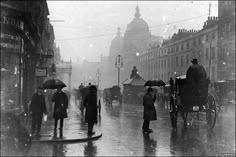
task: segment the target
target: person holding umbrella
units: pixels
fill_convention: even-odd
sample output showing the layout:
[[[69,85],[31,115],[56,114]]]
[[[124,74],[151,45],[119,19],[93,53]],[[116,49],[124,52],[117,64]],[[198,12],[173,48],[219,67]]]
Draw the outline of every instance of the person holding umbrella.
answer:
[[[60,127],[59,129],[60,133],[60,137],[62,137],[63,133],[63,122],[64,118],[67,118],[68,117],[67,113],[68,103],[68,98],[66,94],[61,90],[63,89],[59,87],[58,86],[56,94],[55,92],[52,99],[52,100],[54,108],[54,110],[53,117],[55,121],[54,122],[54,134],[56,137],[57,133],[57,123],[59,119],[60,121]]]
[[[142,129],[144,134],[145,133],[149,133],[153,132],[152,129],[149,128],[150,121],[157,120],[156,112],[154,104],[155,98],[154,96],[153,98],[153,90],[150,86],[147,90],[147,93],[144,95],[143,100],[144,111],[143,116],[144,121],[143,124]]]
[[[36,136],[38,136],[41,129],[42,120],[43,116],[43,112],[45,114],[47,114],[46,107],[45,96],[44,98],[43,92],[43,88],[39,86],[37,89],[37,91],[32,97],[30,102],[28,103],[30,104],[29,109],[31,116],[32,114],[32,119],[31,134],[34,135],[35,133],[35,128],[36,130]]]

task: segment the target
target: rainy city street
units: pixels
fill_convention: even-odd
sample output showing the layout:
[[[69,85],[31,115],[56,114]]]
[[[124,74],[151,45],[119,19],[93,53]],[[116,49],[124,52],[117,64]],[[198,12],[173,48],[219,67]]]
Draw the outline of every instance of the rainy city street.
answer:
[[[1,27],[0,42],[0,67],[1,149],[0,156],[102,156],[236,156],[235,133],[235,110],[236,104],[235,95],[235,0],[181,1],[103,1],[38,0],[34,1],[24,0],[2,0],[0,4],[1,17],[0,22]]]
[[[96,131],[102,131],[103,135],[99,140],[71,144],[55,143],[33,143],[29,155],[42,156],[122,156],[213,156],[222,155],[228,153],[232,156],[235,151],[235,126],[234,115],[235,111],[233,106],[229,106],[228,110],[223,111],[224,113],[218,117],[215,128],[209,132],[204,118],[204,115],[200,116],[200,120],[195,120],[192,125],[188,125],[185,129],[181,120],[178,121],[177,131],[175,131],[171,128],[169,114],[162,109],[156,106],[158,116],[157,121],[152,121],[150,127],[155,131],[150,134],[143,134],[141,129],[142,123],[143,108],[140,104],[132,105],[125,104],[121,106],[115,104],[114,106],[107,106],[102,103],[101,121],[96,126]],[[79,122],[81,119],[81,115],[78,109],[77,111],[78,117],[77,116]]]

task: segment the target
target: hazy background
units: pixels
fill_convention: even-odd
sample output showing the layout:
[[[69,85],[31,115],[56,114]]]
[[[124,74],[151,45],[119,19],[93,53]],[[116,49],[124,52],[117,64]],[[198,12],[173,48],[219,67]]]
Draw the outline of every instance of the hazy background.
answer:
[[[218,1],[137,1],[62,1],[48,1],[48,5],[50,14],[50,20],[65,20],[62,22],[52,22],[54,28],[57,45],[61,48],[61,55],[64,60],[68,60],[71,58],[74,63],[78,62],[78,63],[85,59],[89,61],[100,61],[100,54],[108,55],[111,41],[115,36],[117,31],[117,26],[121,27],[122,36],[123,36],[127,25],[131,22],[134,17],[135,9],[138,4],[142,18],[146,21],[149,26],[152,35],[161,36],[167,38],[180,29],[184,28],[187,29],[194,29],[198,30],[201,29],[208,16],[209,10],[209,3],[211,3],[211,16],[217,16],[218,12]]]

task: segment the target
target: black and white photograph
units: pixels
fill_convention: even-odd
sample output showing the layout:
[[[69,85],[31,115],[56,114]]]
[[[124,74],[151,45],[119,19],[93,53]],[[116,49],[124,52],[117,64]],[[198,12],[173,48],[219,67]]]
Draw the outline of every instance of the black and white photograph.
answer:
[[[95,157],[104,156],[215,156],[223,157],[228,156],[236,156],[235,135],[235,28],[235,0],[192,0],[120,1],[50,0],[1,0],[0,4],[1,20],[1,45],[0,49],[1,55],[1,87],[1,146],[0,150],[3,157],[12,156],[56,156],[60,157],[83,156]]]

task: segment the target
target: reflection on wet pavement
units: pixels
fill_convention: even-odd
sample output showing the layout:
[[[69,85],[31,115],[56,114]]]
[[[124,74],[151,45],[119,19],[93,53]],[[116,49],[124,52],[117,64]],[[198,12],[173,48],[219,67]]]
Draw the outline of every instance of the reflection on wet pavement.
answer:
[[[216,125],[213,131],[208,131],[206,122],[203,120],[197,121],[185,128],[183,127],[183,123],[181,119],[178,119],[177,130],[172,130],[168,112],[164,112],[158,107],[156,108],[158,117],[156,121],[151,121],[150,126],[154,132],[150,134],[143,134],[141,128],[143,120],[143,107],[140,105],[132,105],[124,104],[126,105],[113,107],[103,105],[99,123],[94,128],[102,131],[103,137],[96,141],[90,141],[82,143],[64,144],[47,144],[41,145],[37,144],[33,144],[31,151],[31,155],[43,156],[46,155],[50,156],[54,155],[59,156],[216,156],[217,154],[228,153],[235,153],[235,109],[230,115],[224,116],[226,112],[220,117],[218,117]],[[75,116],[80,122],[82,116],[78,112],[79,115]]]

